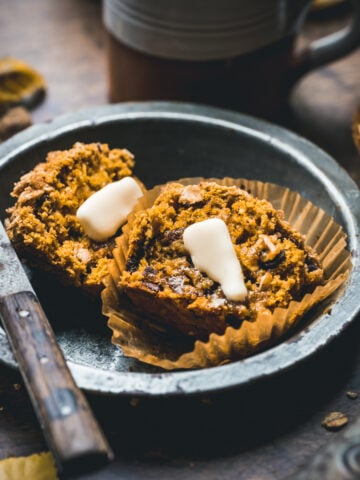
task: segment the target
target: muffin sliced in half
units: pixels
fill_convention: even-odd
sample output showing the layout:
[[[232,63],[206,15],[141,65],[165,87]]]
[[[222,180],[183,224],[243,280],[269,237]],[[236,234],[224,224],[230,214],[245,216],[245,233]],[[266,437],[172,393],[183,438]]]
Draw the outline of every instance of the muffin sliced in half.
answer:
[[[71,149],[48,152],[46,161],[37,165],[16,183],[11,195],[16,199],[15,204],[7,210],[8,215],[5,224],[8,235],[19,255],[24,258],[28,259],[29,263],[55,275],[65,284],[81,288],[92,295],[97,295],[102,288],[102,279],[107,272],[107,264],[114,246],[114,236],[102,241],[95,241],[86,234],[77,216],[78,209],[89,197],[111,183],[132,175],[134,164],[134,156],[127,149],[110,149],[107,144],[95,143],[88,144],[76,143]]]
[[[175,182],[167,184],[149,208],[136,213],[131,222],[131,227],[128,233],[128,246],[125,256],[125,268],[120,278],[119,287],[132,302],[137,309],[145,312],[164,325],[170,326],[180,333],[193,336],[205,341],[211,333],[223,334],[228,327],[239,328],[244,321],[251,322],[267,312],[271,314],[278,308],[286,308],[294,301],[298,301],[323,281],[323,270],[316,252],[305,244],[304,237],[286,222],[281,211],[275,209],[269,201],[256,198],[237,186],[224,186],[211,181],[203,181],[196,185],[184,185]],[[184,242],[184,233],[190,226],[211,219],[219,219],[224,223],[229,234],[235,257],[240,266],[247,293],[243,300],[237,302],[225,294],[221,284],[202,269],[196,266],[191,253]],[[214,261],[221,265],[224,260],[219,242],[219,252],[214,251],[213,257],[208,260],[209,268]],[[203,248],[213,239],[204,237]]]
[[[181,179],[149,190],[138,200],[116,240],[113,258],[109,263],[109,274],[104,278],[105,287],[101,292],[103,314],[108,317],[108,325],[112,332],[112,343],[119,346],[125,355],[168,370],[212,367],[241,359],[273,346],[291,334],[296,335],[300,322],[326,321],[329,310],[343,292],[352,266],[345,233],[340,225],[323,210],[296,192],[277,184],[242,178],[205,179],[197,177]],[[214,224],[222,226],[213,230]]]

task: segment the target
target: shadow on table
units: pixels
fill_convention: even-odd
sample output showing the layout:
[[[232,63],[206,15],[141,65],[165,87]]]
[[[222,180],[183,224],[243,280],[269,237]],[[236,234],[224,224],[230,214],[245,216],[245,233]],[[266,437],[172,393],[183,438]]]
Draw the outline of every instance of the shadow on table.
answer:
[[[321,425],[322,418],[332,410],[340,410],[349,416],[350,420],[360,415],[360,402],[351,400],[344,395],[348,389],[360,392],[360,364],[357,349],[360,325],[353,323],[344,334],[303,364],[275,377],[264,379],[255,384],[236,390],[218,392],[205,396],[144,398],[88,395],[89,401],[115,453],[116,461],[100,472],[75,478],[80,479],[112,479],[114,475],[123,472],[135,479],[168,478],[168,468],[176,468],[177,479],[201,478],[201,472],[194,476],[194,464],[208,473],[206,479],[222,478],[221,471],[227,468],[239,474],[230,478],[247,479],[278,480],[297,468],[317,450],[336,435],[325,430]],[[30,403],[24,394],[19,405],[14,394],[2,396],[6,409],[15,416],[19,425],[32,425],[38,428]],[[281,475],[270,471],[265,474],[268,462],[281,468]],[[253,477],[243,469],[253,467]],[[14,383],[18,381],[18,374],[14,372]],[[209,477],[209,463],[213,471]]]
[[[295,435],[298,428],[310,421],[310,430],[321,431],[319,412],[326,411],[331,401],[336,400],[337,408],[341,408],[343,403],[348,410],[349,400],[345,395],[346,387],[353,372],[356,353],[353,339],[357,337],[359,328],[352,327],[343,337],[335,342],[323,352],[301,366],[282,375],[242,389],[199,398],[159,398],[155,399],[135,398],[131,399],[98,397],[90,396],[89,399],[117,455],[128,458],[141,458],[155,461],[178,457],[201,458],[213,458],[217,456],[233,456],[240,452],[245,452],[271,442],[284,435]],[[319,441],[318,436],[314,434],[314,446]],[[360,387],[360,383],[352,388]]]

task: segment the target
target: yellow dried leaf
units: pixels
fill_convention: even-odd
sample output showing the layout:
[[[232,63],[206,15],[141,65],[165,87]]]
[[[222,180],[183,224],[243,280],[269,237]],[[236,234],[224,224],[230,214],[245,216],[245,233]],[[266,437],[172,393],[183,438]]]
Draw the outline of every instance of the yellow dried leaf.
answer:
[[[10,57],[0,58],[0,111],[8,108],[14,105],[23,105],[27,107],[32,107],[42,99],[46,89],[46,85],[42,76],[33,68],[20,60]]]
[[[58,478],[52,454],[48,452],[41,452],[43,453],[36,454],[26,457],[13,457],[0,461],[0,476],[1,480],[58,480]]]

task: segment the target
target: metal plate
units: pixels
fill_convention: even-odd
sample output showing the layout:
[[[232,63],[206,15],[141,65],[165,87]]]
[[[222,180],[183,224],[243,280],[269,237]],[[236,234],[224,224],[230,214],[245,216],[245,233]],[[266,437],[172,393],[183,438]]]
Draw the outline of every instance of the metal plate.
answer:
[[[189,104],[150,102],[103,106],[60,117],[51,123],[36,125],[17,135],[0,146],[0,217],[5,218],[5,210],[11,203],[10,192],[15,181],[25,172],[44,159],[49,150],[70,148],[75,141],[109,143],[110,147],[126,147],[135,154],[136,162],[135,172],[148,187],[170,180],[190,176],[220,177],[224,176],[243,177],[278,183],[298,192],[328,212],[347,232],[354,267],[349,281],[339,296],[334,299],[330,313],[324,314],[314,311],[307,320],[306,326],[275,347],[243,360],[226,365],[202,370],[167,372],[124,357],[120,349],[110,343],[111,332],[106,325],[106,319],[99,314],[100,305],[92,303],[75,291],[61,287],[38,272],[30,272],[32,283],[48,315],[75,379],[80,387],[90,392],[118,395],[176,395],[197,394],[241,386],[277,374],[298,364],[323,348],[353,320],[359,311],[359,240],[360,192],[346,172],[328,155],[306,140],[277,126],[237,113]],[[16,367],[4,333],[0,329],[0,359],[8,366]]]

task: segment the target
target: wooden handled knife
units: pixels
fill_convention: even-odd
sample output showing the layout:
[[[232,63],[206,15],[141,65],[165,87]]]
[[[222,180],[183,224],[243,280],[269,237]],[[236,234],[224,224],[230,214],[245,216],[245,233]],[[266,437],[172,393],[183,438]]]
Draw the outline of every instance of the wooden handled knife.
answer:
[[[18,257],[12,246],[3,226],[0,221],[0,315],[31,400],[49,447],[53,454],[59,470],[71,473],[87,471],[100,466],[113,458],[113,454],[92,412],[84,395],[75,383],[50,325]]]

